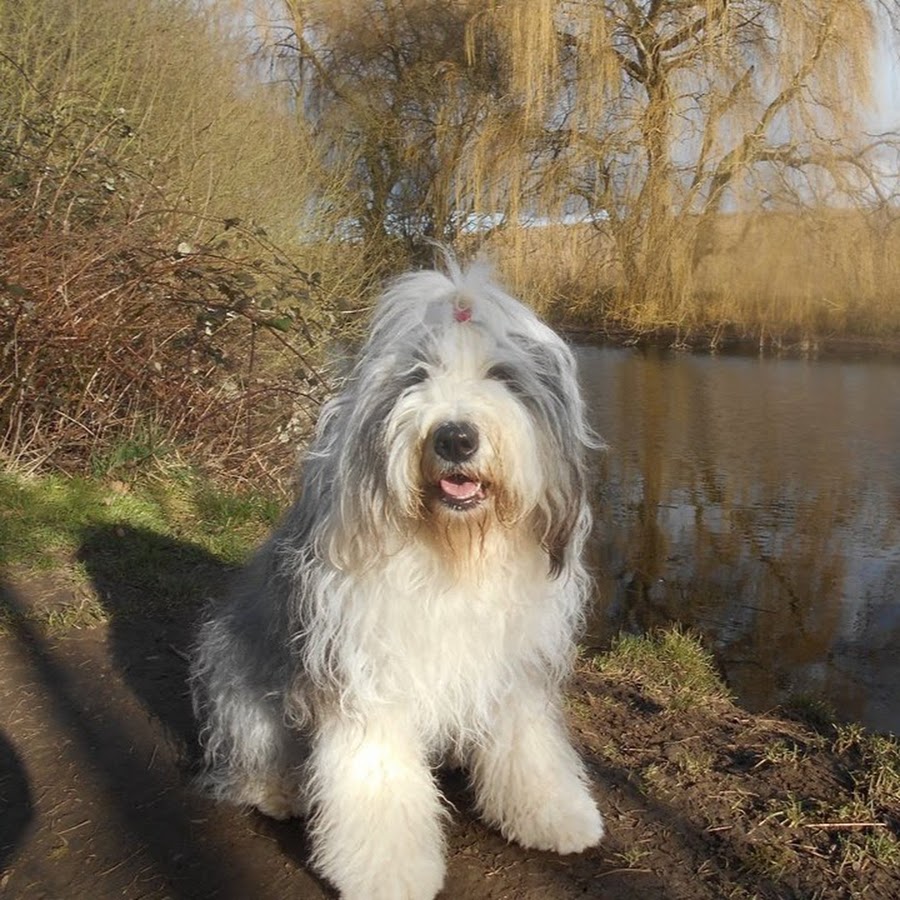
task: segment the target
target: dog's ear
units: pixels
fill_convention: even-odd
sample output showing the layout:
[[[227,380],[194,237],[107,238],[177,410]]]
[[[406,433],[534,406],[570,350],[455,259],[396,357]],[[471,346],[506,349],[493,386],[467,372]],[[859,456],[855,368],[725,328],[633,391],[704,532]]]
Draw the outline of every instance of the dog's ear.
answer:
[[[334,545],[345,559],[335,560],[345,565],[354,565],[365,560],[354,558],[368,556],[377,544],[379,531],[389,525],[393,515],[392,506],[389,502],[386,475],[385,425],[393,404],[393,398],[384,395],[375,397],[361,384],[356,384],[348,394],[334,483],[334,512],[333,525],[336,530]]]
[[[590,529],[590,510],[585,497],[584,476],[580,459],[559,459],[556,470],[550,475],[551,481],[539,506],[537,528],[542,546],[548,554],[550,576],[556,578],[565,569],[571,555],[580,555],[582,545]]]
[[[397,496],[397,486],[392,484],[389,469],[391,465],[388,430],[392,412],[399,398],[407,389],[421,381],[421,366],[415,365],[398,372],[394,366],[364,355],[337,401],[342,407],[335,417],[331,454],[335,460],[331,490],[331,553],[336,563],[343,566],[367,562],[386,532],[401,530],[406,527],[405,518],[414,514],[413,504],[419,504],[418,495],[412,492],[407,496]]]
[[[539,422],[540,450],[544,471],[544,494],[538,504],[536,528],[539,540],[549,556],[551,576],[556,577],[565,569],[571,554],[578,556],[590,528],[590,511],[586,498],[587,469],[584,455],[588,448],[602,446],[585,421],[584,408],[578,384],[574,357],[568,347],[554,334],[549,339],[537,340],[518,335],[514,340],[520,351],[529,362],[527,368],[529,383],[519,396]]]

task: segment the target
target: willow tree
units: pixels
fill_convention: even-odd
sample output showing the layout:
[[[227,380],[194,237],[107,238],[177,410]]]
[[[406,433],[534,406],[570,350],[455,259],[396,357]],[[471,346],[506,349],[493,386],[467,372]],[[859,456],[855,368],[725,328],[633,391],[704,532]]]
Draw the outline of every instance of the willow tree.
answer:
[[[875,163],[887,140],[861,137],[872,85],[872,66],[879,24],[895,25],[896,5],[875,0],[387,0],[284,0],[293,27],[288,49],[301,102],[335,146],[333,162],[349,171],[361,207],[355,219],[367,236],[449,239],[478,213],[516,223],[523,215],[553,221],[581,214],[613,242],[619,279],[619,308],[651,304],[655,320],[678,320],[693,289],[694,272],[716,240],[716,224],[723,211],[758,209],[790,202],[802,206],[840,195],[858,202],[883,201],[886,184]]]
[[[545,177],[532,180],[544,193],[530,201],[546,208],[583,209],[615,239],[625,303],[655,304],[654,318],[678,320],[697,266],[714,244],[716,222],[724,210],[753,210],[787,204],[805,206],[838,196],[855,201],[878,202],[887,188],[876,164],[889,139],[864,137],[864,115],[871,98],[873,63],[879,25],[889,25],[893,8],[865,0],[607,0],[603,2],[509,0],[490,5],[490,28],[505,34],[512,76],[527,119],[541,122]]]
[[[285,0],[289,34],[273,42],[277,67],[293,81],[299,109],[331,140],[330,165],[344,172],[350,201],[345,220],[345,230],[360,236],[378,271],[397,263],[396,254],[416,256],[429,240],[452,241],[475,207],[460,191],[459,175],[468,149],[500,99],[502,72],[490,42],[481,42],[477,59],[467,52],[466,34],[469,23],[483,4],[475,0],[421,0],[409,2],[338,0]]]

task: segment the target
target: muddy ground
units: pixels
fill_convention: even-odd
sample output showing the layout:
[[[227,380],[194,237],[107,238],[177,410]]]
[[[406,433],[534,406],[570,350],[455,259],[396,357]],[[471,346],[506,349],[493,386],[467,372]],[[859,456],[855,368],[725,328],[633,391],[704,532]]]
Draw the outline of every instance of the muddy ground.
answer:
[[[110,531],[85,550],[83,558],[107,619],[94,627],[48,632],[28,619],[37,607],[78,601],[57,586],[5,583],[2,601],[14,613],[0,642],[0,898],[322,898],[336,895],[306,868],[308,849],[302,822],[275,823],[257,814],[217,806],[191,791],[189,780],[196,742],[186,687],[186,653],[201,600],[169,606],[164,597],[146,597],[121,574],[112,579],[104,562],[129,535]],[[444,773],[444,793],[455,808],[449,824],[447,898],[542,900],[552,898],[814,898],[900,898],[900,875],[893,862],[900,829],[900,808],[881,808],[875,821],[861,824],[859,811],[835,822],[837,810],[850,810],[860,788],[850,758],[837,753],[826,731],[780,715],[752,716],[723,699],[685,705],[633,677],[602,676],[585,662],[571,685],[569,708],[572,729],[586,759],[610,833],[602,846],[579,856],[561,857],[514,847],[475,819],[463,776]],[[190,548],[168,543],[157,548],[157,564],[171,566],[173,585],[184,565],[202,573],[209,594],[219,590],[225,573],[215,560]]]

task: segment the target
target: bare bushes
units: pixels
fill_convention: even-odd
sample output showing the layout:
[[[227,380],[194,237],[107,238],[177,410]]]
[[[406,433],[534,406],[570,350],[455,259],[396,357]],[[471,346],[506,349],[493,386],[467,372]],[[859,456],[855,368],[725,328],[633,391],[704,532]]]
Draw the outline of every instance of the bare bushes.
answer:
[[[167,446],[214,467],[277,474],[290,460],[290,447],[312,418],[325,390],[317,369],[318,344],[331,323],[322,307],[318,273],[308,273],[289,263],[265,238],[233,225],[221,238],[195,248],[168,235],[153,235],[141,221],[64,229],[54,224],[38,228],[20,205],[5,201],[0,208],[0,233],[6,248],[0,268],[0,433],[4,454],[21,462],[74,470],[110,457],[124,441],[151,454]]]
[[[328,339],[339,321],[332,302],[336,290],[353,291],[352,268],[339,270],[323,247],[327,226],[315,218],[312,195],[328,208],[328,187],[317,180],[316,146],[288,107],[250,86],[240,92],[240,46],[232,44],[183,4],[116,4],[104,0],[78,5],[43,0],[0,9],[0,337],[0,455],[22,466],[101,471],[149,456],[174,455],[232,475],[267,474],[279,480],[326,391],[318,368]]]

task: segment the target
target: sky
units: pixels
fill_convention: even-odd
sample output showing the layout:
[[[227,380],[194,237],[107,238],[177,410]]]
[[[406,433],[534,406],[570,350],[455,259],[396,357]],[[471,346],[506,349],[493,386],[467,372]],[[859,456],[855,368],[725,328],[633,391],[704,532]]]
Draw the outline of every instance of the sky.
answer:
[[[881,44],[875,75],[875,94],[876,106],[873,131],[883,131],[900,127],[900,55],[897,48],[889,46],[889,42],[886,38]]]

